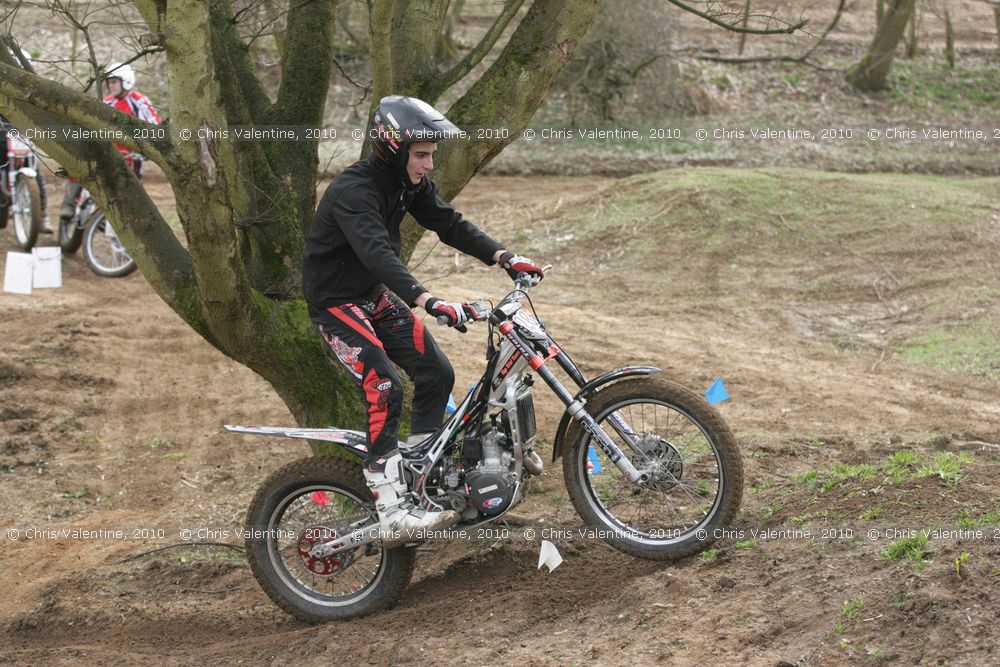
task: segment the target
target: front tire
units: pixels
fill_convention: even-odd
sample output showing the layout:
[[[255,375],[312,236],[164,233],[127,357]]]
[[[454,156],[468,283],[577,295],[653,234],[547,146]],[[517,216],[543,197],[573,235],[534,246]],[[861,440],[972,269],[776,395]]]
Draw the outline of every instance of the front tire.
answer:
[[[103,213],[95,213],[94,220],[89,223],[84,233],[83,241],[85,258],[91,269],[100,276],[107,277],[123,277],[133,272],[137,268],[134,260],[124,247],[111,226],[109,221]]]
[[[340,459],[318,456],[293,462],[272,474],[257,491],[248,511],[246,523],[247,535],[245,543],[250,567],[259,584],[274,603],[293,616],[308,623],[320,623],[363,616],[393,606],[408,586],[415,559],[415,548],[382,549],[378,544],[363,546],[317,562],[302,553],[304,541],[320,536],[332,536],[331,530],[343,534],[349,524],[368,518],[377,520],[360,466]]]
[[[650,472],[650,482],[642,486],[633,484],[621,473],[581,427],[575,421],[566,437],[571,444],[563,463],[567,490],[579,515],[616,549],[639,558],[654,560],[674,560],[702,551],[714,542],[717,529],[731,525],[741,502],[743,479],[741,459],[732,434],[717,411],[700,396],[678,384],[656,378],[643,378],[614,384],[591,397],[586,409],[640,471]],[[627,422],[636,435],[640,451],[636,453],[612,427],[609,419],[616,413]]]
[[[10,211],[17,243],[22,250],[26,252],[30,251],[36,243],[42,221],[40,192],[38,184],[34,179],[21,174],[17,176],[11,199]]]

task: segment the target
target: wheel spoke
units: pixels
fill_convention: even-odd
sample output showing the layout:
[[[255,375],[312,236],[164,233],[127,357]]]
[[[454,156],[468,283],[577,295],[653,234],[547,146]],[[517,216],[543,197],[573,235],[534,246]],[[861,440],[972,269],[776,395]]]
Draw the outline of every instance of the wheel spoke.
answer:
[[[637,450],[632,458],[633,464],[651,476],[652,481],[646,486],[637,487],[620,475],[600,449],[593,446],[603,471],[595,475],[585,474],[585,484],[590,487],[590,493],[600,512],[615,522],[644,535],[667,524],[673,528],[682,527],[686,537],[697,526],[702,524],[719,499],[721,490],[719,460],[713,441],[687,414],[668,404],[652,399],[637,399],[624,404],[609,406],[605,415],[617,414],[628,419],[628,424],[636,434]],[[588,438],[581,453],[581,464],[586,467],[587,449],[594,445]],[[609,434],[614,433],[606,416],[600,419],[601,426]],[[677,538],[665,537],[664,541]]]

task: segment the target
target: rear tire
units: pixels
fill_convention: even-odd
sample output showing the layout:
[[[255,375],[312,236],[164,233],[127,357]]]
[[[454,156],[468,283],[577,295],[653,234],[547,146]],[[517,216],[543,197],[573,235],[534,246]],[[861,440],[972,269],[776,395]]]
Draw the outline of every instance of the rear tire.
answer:
[[[643,486],[632,484],[614,465],[575,421],[566,436],[571,445],[562,462],[567,489],[579,515],[616,549],[636,557],[653,560],[674,560],[702,551],[715,541],[717,529],[729,526],[739,510],[743,484],[742,463],[734,438],[719,413],[697,394],[680,385],[660,379],[642,378],[611,385],[590,399],[586,408],[638,469],[655,471],[652,481]],[[636,454],[613,429],[608,418],[616,412],[633,428],[645,451]]]
[[[259,488],[248,510],[246,548],[249,563],[255,578],[272,601],[292,616],[308,623],[318,623],[364,616],[393,606],[408,586],[414,565],[415,548],[402,547],[390,549],[369,545],[330,558],[332,569],[347,566],[333,574],[316,574],[323,564],[310,564],[297,549],[302,537],[317,529],[342,531],[348,523],[368,517],[377,519],[371,506],[371,495],[359,466],[340,459],[319,456],[293,462],[272,474]]]

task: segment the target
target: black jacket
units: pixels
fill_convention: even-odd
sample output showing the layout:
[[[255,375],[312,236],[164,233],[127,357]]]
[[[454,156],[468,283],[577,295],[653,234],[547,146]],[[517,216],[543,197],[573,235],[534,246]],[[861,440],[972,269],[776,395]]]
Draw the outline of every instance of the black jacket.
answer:
[[[349,167],[331,183],[319,203],[305,247],[301,290],[311,307],[321,309],[357,301],[369,295],[381,282],[409,305],[425,290],[400,261],[400,223],[408,210],[422,226],[435,232],[444,243],[475,257],[487,264],[494,264],[492,257],[502,246],[465,219],[437,195],[435,185],[425,176],[419,185],[405,187],[404,176],[373,154]]]

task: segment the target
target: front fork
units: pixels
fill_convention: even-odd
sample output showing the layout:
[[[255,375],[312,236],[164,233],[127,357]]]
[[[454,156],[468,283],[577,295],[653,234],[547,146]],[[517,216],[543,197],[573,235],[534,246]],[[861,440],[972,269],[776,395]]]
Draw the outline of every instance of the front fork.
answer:
[[[617,468],[634,484],[644,484],[649,480],[649,474],[638,471],[625,454],[586,410],[582,401],[574,400],[573,396],[548,369],[540,366],[535,370],[566,406],[568,412],[595,441],[597,445]],[[635,433],[617,413],[613,413],[609,420],[613,428],[626,442],[630,442]]]
[[[589,413],[585,410],[583,402],[575,398],[544,364],[547,359],[535,352],[529,344],[521,338],[508,320],[498,328],[502,332],[528,361],[530,365],[566,406],[567,411],[594,439],[599,447],[616,467],[634,484],[643,484],[648,481],[649,475],[636,469],[629,459]],[[549,358],[554,358],[576,383],[582,386],[586,382],[579,369],[551,338],[547,338],[547,347],[550,351]],[[636,451],[640,451],[633,439],[635,434],[628,425],[617,413],[613,413],[609,420],[615,431]]]

